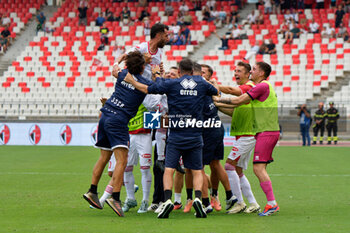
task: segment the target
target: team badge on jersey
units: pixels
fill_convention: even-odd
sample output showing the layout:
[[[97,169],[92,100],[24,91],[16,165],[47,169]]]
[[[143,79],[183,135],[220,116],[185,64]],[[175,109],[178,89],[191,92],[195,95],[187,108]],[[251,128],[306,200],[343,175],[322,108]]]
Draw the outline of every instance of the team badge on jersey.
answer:
[[[10,131],[9,127],[5,124],[4,124],[0,126],[0,144],[6,145],[9,141],[10,137]]]
[[[96,125],[92,127],[90,135],[91,140],[94,145],[97,141],[97,135],[98,129],[98,125]]]
[[[65,125],[61,127],[60,132],[60,139],[62,143],[63,144],[67,145],[71,142],[72,136],[72,131],[70,126],[69,125]]]
[[[161,125],[161,115],[157,109],[157,112],[144,112],[144,129],[159,129]]]
[[[39,126],[35,124],[30,127],[29,134],[29,139],[32,144],[36,145],[40,142],[41,138],[41,130]]]

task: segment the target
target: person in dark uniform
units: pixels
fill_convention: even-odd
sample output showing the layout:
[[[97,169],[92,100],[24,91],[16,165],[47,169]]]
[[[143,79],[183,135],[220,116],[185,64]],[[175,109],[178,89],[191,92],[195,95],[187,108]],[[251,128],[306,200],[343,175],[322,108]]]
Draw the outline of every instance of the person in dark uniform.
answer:
[[[331,102],[329,103],[330,107],[326,112],[327,116],[326,116],[328,120],[327,121],[327,125],[326,125],[328,133],[328,144],[332,144],[331,143],[333,140],[336,145],[338,140],[337,133],[337,121],[339,118],[339,114],[337,109],[335,108],[334,107],[334,102]],[[333,137],[331,137],[331,134],[333,130]]]
[[[323,144],[323,137],[324,133],[325,125],[326,112],[324,110],[324,106],[323,102],[320,102],[318,105],[318,109],[315,113],[314,118],[315,123],[313,126],[314,135],[313,139],[313,143],[314,145],[318,143],[317,142],[318,133],[320,130],[320,144]]]

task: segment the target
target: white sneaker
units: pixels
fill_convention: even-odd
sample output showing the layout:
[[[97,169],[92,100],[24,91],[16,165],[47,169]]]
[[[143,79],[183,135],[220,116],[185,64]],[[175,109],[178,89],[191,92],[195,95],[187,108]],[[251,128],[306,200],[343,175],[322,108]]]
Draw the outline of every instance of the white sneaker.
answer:
[[[154,212],[158,214],[159,214],[162,209],[162,204],[164,203],[160,202],[158,207]]]
[[[203,207],[202,202],[198,199],[200,198],[195,198],[193,202],[193,206],[196,212],[195,214],[196,218],[206,218],[207,216],[207,215]]]
[[[171,211],[173,210],[174,206],[170,199],[169,198],[166,202],[161,205],[161,210],[158,215],[157,217],[160,218],[168,218]]]
[[[149,211],[153,211],[157,210],[157,209],[159,206],[159,204],[152,203],[148,208],[147,210]]]
[[[257,203],[253,203],[243,212],[248,213],[255,213],[260,211],[260,207]]]
[[[143,200],[139,209],[137,212],[138,213],[146,213],[148,210],[148,201],[144,200]]]
[[[228,214],[234,214],[243,212],[247,207],[245,203],[243,202],[241,203],[236,203],[231,210],[227,211]]]

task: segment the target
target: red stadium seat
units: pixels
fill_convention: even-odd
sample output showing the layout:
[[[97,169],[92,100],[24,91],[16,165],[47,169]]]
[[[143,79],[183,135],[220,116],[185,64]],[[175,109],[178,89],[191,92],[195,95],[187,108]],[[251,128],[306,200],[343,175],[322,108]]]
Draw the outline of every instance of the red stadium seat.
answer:
[[[313,84],[313,86],[320,86],[321,85],[321,81],[314,81]]]
[[[114,87],[114,83],[112,82],[106,82],[105,85],[107,88],[112,87]]]
[[[86,93],[90,93],[94,90],[92,88],[88,87],[89,88],[84,88],[84,92]]]
[[[283,92],[291,92],[291,87],[283,87]]]

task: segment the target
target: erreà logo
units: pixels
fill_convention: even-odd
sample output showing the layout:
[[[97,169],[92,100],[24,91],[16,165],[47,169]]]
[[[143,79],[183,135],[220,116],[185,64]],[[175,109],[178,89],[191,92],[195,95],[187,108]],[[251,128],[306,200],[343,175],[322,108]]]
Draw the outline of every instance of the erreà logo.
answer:
[[[71,142],[72,136],[72,131],[70,126],[69,125],[65,125],[61,127],[60,132],[60,139],[62,143],[63,144],[67,145]]]
[[[0,144],[5,145],[9,142],[10,136],[10,131],[9,127],[5,124],[4,124],[0,126]]]
[[[183,79],[180,84],[181,84],[181,86],[185,89],[194,89],[197,85],[197,84],[193,79],[187,80],[189,79]]]
[[[93,143],[94,145],[97,141],[98,126],[99,125],[96,125],[92,127],[90,135],[91,136],[91,140]]]
[[[30,127],[29,134],[29,139],[32,144],[36,145],[40,142],[41,136],[41,130],[39,126],[35,124]]]

